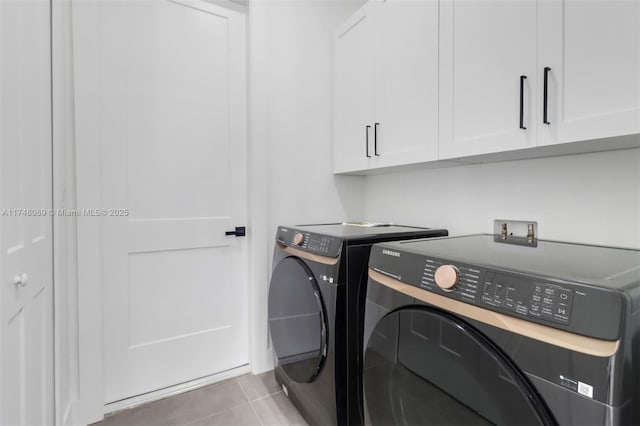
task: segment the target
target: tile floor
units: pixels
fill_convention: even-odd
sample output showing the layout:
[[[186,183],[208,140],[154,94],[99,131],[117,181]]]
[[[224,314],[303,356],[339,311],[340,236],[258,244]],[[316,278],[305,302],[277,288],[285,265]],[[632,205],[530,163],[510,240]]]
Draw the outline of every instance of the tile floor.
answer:
[[[299,425],[306,426],[307,424],[277,384],[272,371],[258,375],[245,375],[171,397],[109,415],[101,422],[95,423],[91,426],[236,426]]]

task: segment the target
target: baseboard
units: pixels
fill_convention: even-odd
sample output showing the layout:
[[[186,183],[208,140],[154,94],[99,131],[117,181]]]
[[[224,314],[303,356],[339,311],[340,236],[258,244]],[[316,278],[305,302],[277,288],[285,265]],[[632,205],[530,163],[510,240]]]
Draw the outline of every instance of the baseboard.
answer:
[[[128,409],[175,395],[202,387],[245,374],[250,373],[252,370],[249,364],[248,364],[219,373],[151,392],[111,403],[105,405],[104,410],[105,415]]]

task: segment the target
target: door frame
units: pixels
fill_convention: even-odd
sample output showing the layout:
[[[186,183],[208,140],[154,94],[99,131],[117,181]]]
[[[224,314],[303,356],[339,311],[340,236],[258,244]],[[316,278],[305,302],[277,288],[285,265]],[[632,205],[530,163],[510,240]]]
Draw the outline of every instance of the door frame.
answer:
[[[54,320],[54,398],[55,424],[70,425],[77,424],[78,388],[77,278],[76,271],[76,218],[53,215],[53,286]],[[57,0],[51,2],[51,45],[52,59],[51,63],[52,85],[52,125],[53,209],[75,209],[75,157],[72,51],[71,0]]]
[[[104,321],[103,302],[104,283],[102,277],[103,266],[102,257],[103,231],[101,221],[88,217],[76,217],[77,221],[78,373],[79,403],[76,421],[82,425],[102,420],[105,412],[103,330]],[[100,37],[96,30],[99,26],[99,2],[86,2],[71,0],[72,4],[72,24],[75,34],[91,35],[73,39],[74,96],[75,104],[83,104],[82,109],[75,109],[76,192],[77,208],[102,208],[102,143],[99,131],[101,123],[98,96],[100,73],[99,53]],[[198,380],[158,393],[153,392],[146,398],[136,398],[110,406],[110,410],[120,409],[183,391],[246,372],[260,373],[273,367],[266,326],[266,284],[268,280],[267,226],[268,218],[263,212],[267,212],[266,184],[267,168],[263,160],[266,156],[266,149],[253,141],[257,134],[247,131],[247,192],[248,260],[249,366],[233,370],[228,374],[214,375],[212,380]],[[199,0],[245,14],[247,33],[245,39],[247,80],[244,100],[246,113],[245,126],[247,130],[254,128],[257,105],[249,95],[249,90],[255,79],[251,32],[251,22],[246,7],[227,0]]]

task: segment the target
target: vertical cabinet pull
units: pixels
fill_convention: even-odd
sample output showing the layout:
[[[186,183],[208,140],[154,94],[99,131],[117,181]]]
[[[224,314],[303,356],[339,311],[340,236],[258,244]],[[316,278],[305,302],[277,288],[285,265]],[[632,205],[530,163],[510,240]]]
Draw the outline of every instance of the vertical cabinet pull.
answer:
[[[545,67],[544,70],[543,96],[543,124],[548,124],[546,125],[552,124],[548,120],[548,81],[549,71],[551,71],[551,67]]]
[[[366,145],[366,156],[367,158],[371,158],[371,156],[369,154],[369,130],[371,127],[370,125],[366,125],[366,139],[365,137]]]
[[[378,127],[380,123],[376,122],[374,125],[374,155],[377,156],[381,156],[378,154],[377,145],[377,133]]]
[[[525,75],[521,75],[520,78],[520,102],[519,125],[520,129],[526,130],[526,127],[524,125],[524,83],[527,77]]]

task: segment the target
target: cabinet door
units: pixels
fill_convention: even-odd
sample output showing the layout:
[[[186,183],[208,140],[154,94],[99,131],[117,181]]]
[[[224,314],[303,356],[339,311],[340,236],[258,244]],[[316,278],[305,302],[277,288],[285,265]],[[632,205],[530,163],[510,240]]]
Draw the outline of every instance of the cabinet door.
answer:
[[[373,157],[374,61],[373,35],[374,29],[373,8],[371,4],[366,4],[337,30],[334,40],[333,135],[333,167],[335,173],[363,170],[369,167],[370,159],[367,154]],[[367,148],[367,138],[369,143]]]
[[[379,166],[387,166],[437,160],[438,119],[438,0],[413,1],[399,0],[387,0],[377,4],[376,25],[376,68],[375,115],[376,119],[374,155],[379,155]]]
[[[483,1],[443,0],[440,7],[440,132],[439,145],[441,158],[448,158],[524,148],[535,145],[536,95],[536,1],[522,0]],[[523,129],[520,128],[521,76],[527,76],[523,81]]]
[[[548,87],[547,124],[543,124],[544,98],[540,104],[538,144],[544,145],[631,134],[640,132],[640,35],[639,31],[640,5],[639,1],[613,0],[576,1],[554,0],[540,2],[540,27],[539,96],[543,96],[544,84],[544,68],[548,66],[547,77]]]

